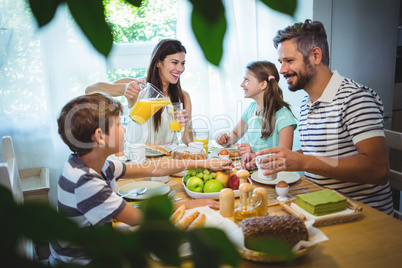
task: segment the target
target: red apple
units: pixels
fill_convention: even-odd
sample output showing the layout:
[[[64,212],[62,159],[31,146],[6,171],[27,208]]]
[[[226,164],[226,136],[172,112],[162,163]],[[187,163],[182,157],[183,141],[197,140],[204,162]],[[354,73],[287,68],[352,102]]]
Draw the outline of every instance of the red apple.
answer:
[[[221,182],[223,186],[223,188],[227,188],[228,187],[229,175],[222,171],[218,171],[216,172],[216,176],[215,180],[217,180]]]
[[[236,174],[232,174],[234,175],[230,176],[228,184],[231,189],[234,190],[238,190],[239,188],[239,181],[240,183],[239,179]]]

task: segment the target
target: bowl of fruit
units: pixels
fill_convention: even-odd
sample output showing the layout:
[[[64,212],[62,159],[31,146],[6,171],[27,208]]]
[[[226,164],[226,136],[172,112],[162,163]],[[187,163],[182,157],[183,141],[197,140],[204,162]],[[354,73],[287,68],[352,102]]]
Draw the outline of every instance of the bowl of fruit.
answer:
[[[238,170],[234,169],[230,171],[213,171],[209,169],[199,168],[197,169],[192,169],[187,171],[182,180],[184,188],[187,194],[193,198],[199,199],[200,198],[206,198],[219,199],[219,194],[222,189],[226,188],[230,188],[234,191],[235,197],[238,197],[240,193],[239,188],[239,179],[236,174]],[[248,181],[251,185],[251,181],[248,177]]]

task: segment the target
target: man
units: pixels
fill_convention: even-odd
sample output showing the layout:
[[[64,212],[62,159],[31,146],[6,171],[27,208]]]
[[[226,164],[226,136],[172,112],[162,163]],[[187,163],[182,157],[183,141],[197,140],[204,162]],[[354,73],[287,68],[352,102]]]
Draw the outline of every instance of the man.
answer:
[[[275,167],[264,175],[268,175],[283,171],[304,171],[307,178],[318,184],[338,191],[388,214],[392,213],[393,204],[388,179],[389,166],[385,139],[383,129],[383,109],[382,102],[378,95],[371,89],[339,75],[337,71],[332,72],[329,67],[329,53],[326,33],[322,23],[315,21],[307,20],[303,23],[298,23],[279,31],[273,40],[274,45],[278,52],[278,59],[281,64],[280,73],[286,78],[290,92],[294,92],[302,89],[308,94],[302,102],[299,128],[301,139],[302,151],[294,152],[284,148],[277,147],[260,151],[257,155],[271,153],[274,154],[264,159],[265,167]],[[252,163],[244,163],[248,168]]]

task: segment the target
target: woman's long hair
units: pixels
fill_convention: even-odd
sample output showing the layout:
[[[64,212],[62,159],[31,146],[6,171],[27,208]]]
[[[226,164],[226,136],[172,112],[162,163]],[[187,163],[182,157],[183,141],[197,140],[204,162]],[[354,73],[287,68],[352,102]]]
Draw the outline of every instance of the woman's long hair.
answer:
[[[271,135],[275,128],[275,121],[276,123],[275,113],[283,107],[285,107],[291,111],[290,107],[288,103],[284,101],[283,97],[283,93],[281,89],[278,84],[279,80],[279,74],[275,65],[268,61],[256,61],[250,63],[247,67],[248,70],[252,72],[259,82],[267,81],[267,87],[264,89],[263,104],[261,139],[266,139]],[[275,77],[269,80],[269,76]]]
[[[162,62],[166,57],[166,56],[182,52],[186,53],[186,49],[181,43],[180,41],[173,39],[163,39],[156,45],[153,51],[150,64],[147,75],[147,82],[148,82],[154,85],[158,88],[162,90],[163,86],[160,76],[159,69],[157,66],[158,62]],[[184,106],[184,95],[180,83],[180,77],[176,84],[170,84],[168,90],[168,95],[172,103],[173,102],[182,102]],[[153,115],[153,119],[155,130],[156,131],[160,128],[161,120],[162,109]]]

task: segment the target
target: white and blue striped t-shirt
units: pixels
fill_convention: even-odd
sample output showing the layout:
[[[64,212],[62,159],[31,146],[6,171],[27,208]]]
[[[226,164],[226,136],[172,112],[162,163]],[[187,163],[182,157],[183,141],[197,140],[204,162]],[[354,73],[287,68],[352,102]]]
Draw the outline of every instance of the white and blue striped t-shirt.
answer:
[[[58,212],[77,222],[81,228],[87,228],[102,224],[111,224],[112,219],[122,211],[127,202],[115,193],[116,187],[116,180],[123,176],[126,171],[126,165],[119,161],[106,161],[101,174],[90,168],[79,159],[77,155],[72,154],[66,163],[58,182]],[[80,248],[73,248],[67,243],[60,241],[50,243],[50,248],[52,257],[58,261],[86,265],[91,261],[83,252]]]
[[[299,128],[301,139],[302,154],[335,158],[350,157],[358,154],[355,144],[363,140],[384,135],[383,126],[383,107],[382,102],[378,95],[371,89],[341,76],[335,70],[329,83],[325,89],[321,97],[316,101],[313,104],[307,95],[301,105]],[[309,179],[318,184],[338,191],[357,200],[386,213],[391,215],[393,205],[391,192],[389,184],[384,185],[362,184],[342,181],[325,177],[307,172],[305,172],[305,176]]]

